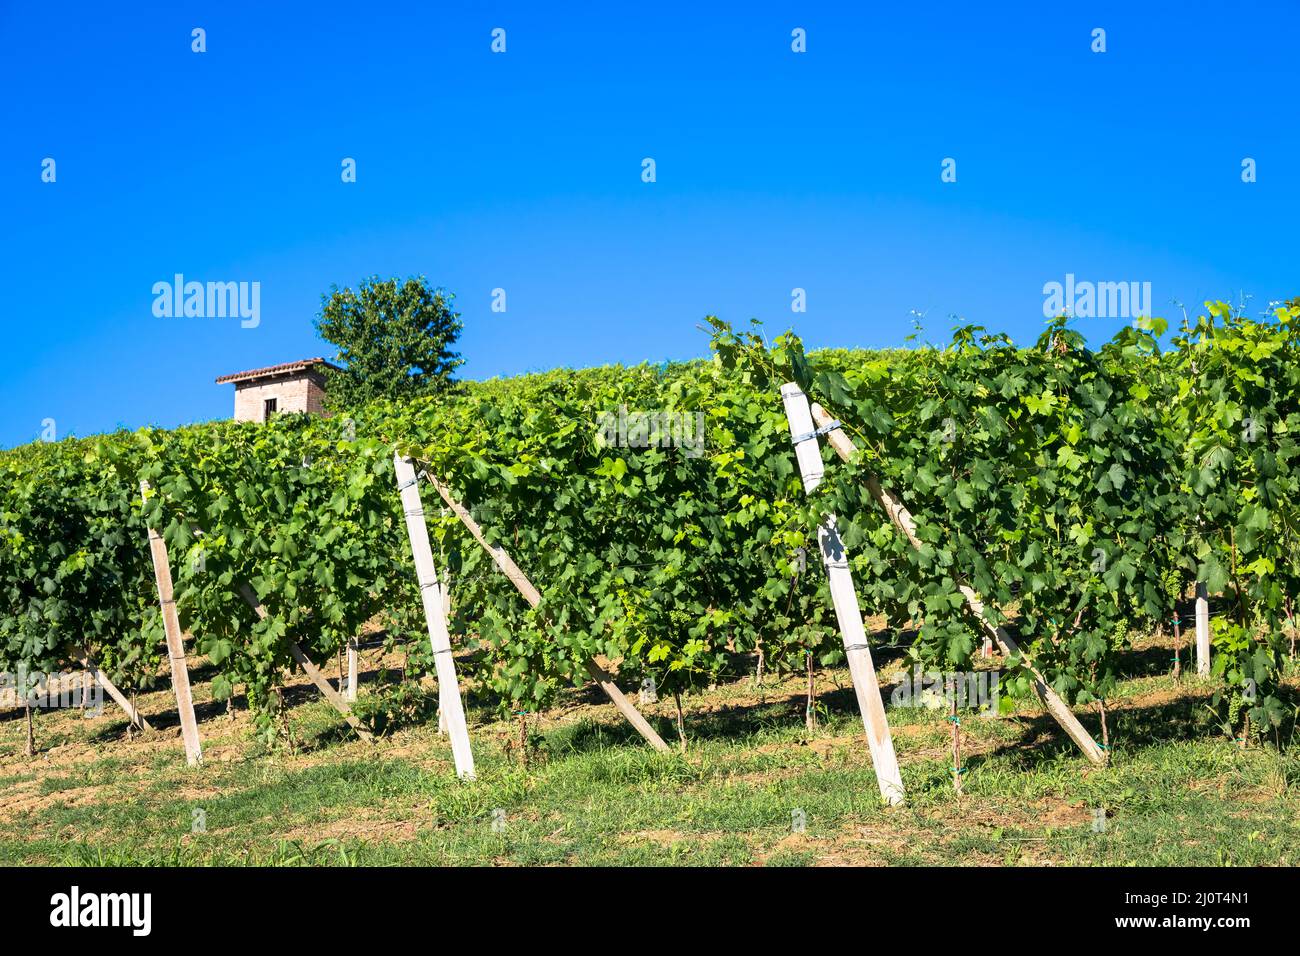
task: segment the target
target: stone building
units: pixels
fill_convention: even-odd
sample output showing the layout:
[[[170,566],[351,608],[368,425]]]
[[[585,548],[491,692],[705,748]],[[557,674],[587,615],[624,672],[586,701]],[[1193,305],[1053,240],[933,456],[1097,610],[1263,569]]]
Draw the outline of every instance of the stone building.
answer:
[[[234,420],[264,422],[273,414],[280,412],[301,412],[324,415],[324,369],[338,369],[332,363],[318,357],[220,376],[215,380],[217,384],[233,383],[235,387]]]

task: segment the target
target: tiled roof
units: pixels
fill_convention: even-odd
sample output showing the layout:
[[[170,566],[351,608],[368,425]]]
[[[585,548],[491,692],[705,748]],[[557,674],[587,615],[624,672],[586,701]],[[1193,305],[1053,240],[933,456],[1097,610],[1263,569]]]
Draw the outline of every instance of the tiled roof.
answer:
[[[267,377],[289,374],[306,370],[314,366],[319,365],[338,370],[338,366],[320,357],[317,357],[224,375],[215,380],[217,384],[222,384],[247,381]]]

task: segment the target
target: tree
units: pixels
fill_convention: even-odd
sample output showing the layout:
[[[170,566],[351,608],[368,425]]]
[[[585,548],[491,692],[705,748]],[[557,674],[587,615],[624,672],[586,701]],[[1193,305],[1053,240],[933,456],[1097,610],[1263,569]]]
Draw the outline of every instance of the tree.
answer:
[[[384,280],[374,276],[362,281],[356,291],[332,286],[329,295],[322,295],[322,309],[315,326],[323,339],[337,347],[337,360],[345,367],[327,372],[326,391],[328,406],[337,409],[356,407],[376,399],[407,400],[420,396],[446,392],[456,384],[452,374],[464,361],[452,347],[463,327],[459,314],[452,309],[453,295],[431,286],[423,275],[402,282],[395,278]]]

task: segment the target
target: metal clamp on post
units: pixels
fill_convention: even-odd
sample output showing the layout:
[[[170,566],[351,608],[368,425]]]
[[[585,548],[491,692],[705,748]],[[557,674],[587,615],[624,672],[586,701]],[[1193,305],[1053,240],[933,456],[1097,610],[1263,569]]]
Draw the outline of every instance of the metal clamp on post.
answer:
[[[815,437],[823,436],[833,430],[841,427],[842,423],[838,420],[832,420],[825,425],[812,431],[796,436],[792,438],[792,444],[797,445],[802,442]]]

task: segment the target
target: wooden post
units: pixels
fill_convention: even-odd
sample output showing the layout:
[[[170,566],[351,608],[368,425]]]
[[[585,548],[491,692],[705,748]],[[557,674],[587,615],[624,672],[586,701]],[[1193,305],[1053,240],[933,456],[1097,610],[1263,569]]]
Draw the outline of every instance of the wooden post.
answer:
[[[1091,762],[1099,766],[1107,764],[1107,753],[1100,748],[1070,709],[1049,685],[1039,670],[1021,653],[1017,643],[1004,628],[995,626],[987,617],[982,601],[973,589],[959,581],[958,588],[972,612],[980,622],[988,637],[995,641],[1005,656],[1020,655],[1033,678],[1033,687],[1042,704]],[[914,518],[898,499],[883,489],[874,475],[867,475],[866,482],[869,492],[880,504],[898,530],[903,533],[914,548],[921,548]],[[828,441],[841,459],[847,462],[857,450],[851,439],[841,429],[828,432]],[[819,404],[812,404],[812,416],[820,428],[828,425],[833,419]]]
[[[291,655],[311,681],[363,740],[373,743],[373,737],[351,711],[342,697],[330,684],[325,676],[307,656],[298,643],[290,641],[289,648]],[[238,587],[239,593],[260,619],[264,619],[269,615],[247,583],[241,583]]]
[[[453,659],[445,604],[434,564],[418,482],[411,458],[394,454],[394,466],[429,634],[434,655],[438,682],[439,708],[445,715],[458,776],[474,779],[474,765],[463,707]]]
[[[347,651],[347,680],[345,698],[348,703],[355,702],[357,698],[359,674],[359,655],[357,638],[353,638],[348,642]]]
[[[193,703],[183,639],[174,598],[174,587],[166,542],[151,526],[147,531],[149,545],[159,599],[173,686],[188,766],[196,766],[202,762],[202,748]],[[140,487],[142,502],[148,502],[149,482],[141,480]]]
[[[457,516],[481,547],[490,555],[497,566],[513,584],[530,607],[536,608],[540,604],[541,594],[503,548],[489,544],[482,532],[481,528],[469,513],[450,493],[446,486],[432,476],[425,475],[448,506]],[[615,683],[613,676],[596,662],[589,659],[584,667],[622,714],[654,749],[668,753],[670,748]]]
[[[84,650],[79,650],[73,653],[75,659],[105,690],[126,714],[131,722],[140,729],[149,730],[153,729],[147,721],[108,677],[95,666]]]
[[[1195,610],[1196,640],[1196,667],[1198,676],[1210,676],[1210,656],[1211,652],[1208,595],[1207,585],[1199,581],[1196,585]]]
[[[832,598],[881,794],[890,805],[897,805],[904,801],[903,785],[846,552],[838,534],[835,515],[827,513],[818,530],[818,538]],[[787,383],[780,389],[805,490],[810,494],[820,483],[824,474],[819,445],[814,429],[807,398],[796,383]]]

